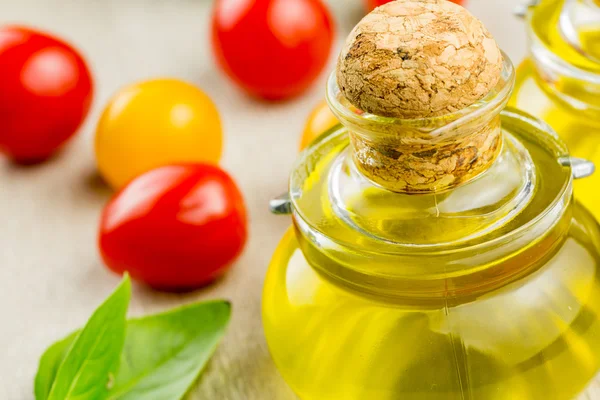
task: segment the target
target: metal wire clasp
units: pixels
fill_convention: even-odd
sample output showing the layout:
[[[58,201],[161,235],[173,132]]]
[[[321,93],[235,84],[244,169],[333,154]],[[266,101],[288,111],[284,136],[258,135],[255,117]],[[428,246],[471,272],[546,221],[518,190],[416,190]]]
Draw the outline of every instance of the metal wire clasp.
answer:
[[[292,205],[290,197],[288,193],[285,193],[269,201],[269,206],[271,213],[278,215],[286,215],[292,213]]]
[[[558,162],[563,166],[570,166],[572,170],[572,174],[574,179],[578,179],[587,177],[592,175],[595,170],[595,166],[593,162],[585,159],[573,157],[561,157]]]

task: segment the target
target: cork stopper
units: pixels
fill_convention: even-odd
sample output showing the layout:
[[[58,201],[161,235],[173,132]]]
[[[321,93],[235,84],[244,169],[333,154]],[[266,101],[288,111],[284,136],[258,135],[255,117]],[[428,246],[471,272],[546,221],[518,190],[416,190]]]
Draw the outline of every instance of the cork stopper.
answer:
[[[337,70],[338,83],[346,98],[359,109],[376,115],[399,118],[421,118],[439,116],[459,110],[481,99],[497,84],[502,66],[502,55],[494,39],[481,22],[461,6],[445,0],[397,0],[377,8],[363,19],[350,34],[340,55]]]
[[[375,116],[397,118],[399,123],[385,126],[386,134],[372,135],[367,133],[368,129],[349,130],[358,168],[372,181],[391,190],[408,193],[420,193],[447,189],[473,178],[490,166],[500,151],[502,140],[498,115],[482,118],[468,126],[453,124],[462,110],[480,101],[490,94],[499,83],[503,66],[503,56],[494,39],[479,20],[462,7],[446,0],[396,0],[375,9],[356,26],[349,36],[339,58],[335,75],[340,92],[352,106]],[[372,126],[371,131],[382,130]]]

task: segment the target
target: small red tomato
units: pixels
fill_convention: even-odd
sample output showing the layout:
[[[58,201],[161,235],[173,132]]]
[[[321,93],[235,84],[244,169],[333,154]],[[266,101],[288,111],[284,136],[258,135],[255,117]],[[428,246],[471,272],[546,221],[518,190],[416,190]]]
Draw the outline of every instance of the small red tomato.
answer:
[[[327,7],[319,0],[217,0],[214,10],[212,24],[213,49],[220,64],[225,71],[239,86],[252,95],[269,100],[278,100],[292,97],[300,94],[310,86],[322,71],[328,61],[334,34],[333,22]]]
[[[18,163],[32,163],[44,160],[50,156],[68,139],[75,134],[87,115],[93,97],[93,84],[90,72],[83,58],[73,47],[61,40],[47,34],[23,27],[9,26],[0,29],[0,150]]]
[[[368,9],[371,10],[382,5],[390,2],[394,0],[366,0]],[[448,0],[450,1],[457,4],[462,5],[464,4],[464,0]]]
[[[206,284],[223,274],[242,251],[247,237],[246,213],[242,196],[232,178],[217,166],[206,164],[185,164],[165,166],[146,172],[133,180],[111,199],[103,211],[99,232],[99,244],[101,255],[109,268],[118,273],[128,272],[132,278],[162,290],[190,290]]]

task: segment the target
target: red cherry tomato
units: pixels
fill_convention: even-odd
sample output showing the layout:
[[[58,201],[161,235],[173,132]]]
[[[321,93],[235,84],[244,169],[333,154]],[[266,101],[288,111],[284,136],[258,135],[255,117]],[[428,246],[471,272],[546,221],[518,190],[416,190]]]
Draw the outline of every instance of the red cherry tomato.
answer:
[[[367,2],[367,6],[369,10],[373,10],[373,9],[382,5],[390,2],[394,0],[366,0]],[[456,4],[463,5],[465,1],[463,0],[448,0]]]
[[[242,251],[247,237],[246,211],[241,193],[230,176],[218,167],[207,164],[167,165],[147,172],[134,179],[108,203],[103,212],[99,232],[99,245],[102,257],[109,268],[118,273],[128,271],[132,278],[159,289],[168,290],[186,290],[196,288],[206,284],[223,274]]]
[[[322,71],[328,60],[334,34],[333,22],[329,12],[321,0],[217,0],[214,11],[212,25],[213,47],[217,60],[225,71],[239,86],[252,95],[271,100],[277,100],[292,97],[300,94],[310,86]]]
[[[44,160],[53,154],[65,141],[75,134],[88,112],[93,97],[93,84],[90,72],[83,58],[73,47],[61,40],[44,33],[23,27],[2,27],[0,32],[0,150],[18,163],[32,163]]]

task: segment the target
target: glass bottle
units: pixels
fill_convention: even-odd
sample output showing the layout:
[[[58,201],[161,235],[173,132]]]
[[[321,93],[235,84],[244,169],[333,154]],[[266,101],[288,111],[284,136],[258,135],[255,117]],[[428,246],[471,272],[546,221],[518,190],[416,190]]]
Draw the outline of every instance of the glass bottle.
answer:
[[[515,89],[509,105],[523,110],[547,122],[566,143],[572,155],[585,158],[596,163],[600,162],[600,2],[593,0],[544,0],[534,2],[525,13],[529,46],[529,58],[518,67]],[[600,219],[600,173],[590,178],[578,182],[574,185],[576,198],[584,204],[596,217]]]
[[[333,74],[328,83],[327,96],[331,109],[344,125],[327,134],[302,153],[291,174],[289,193],[271,202],[272,212],[292,215],[293,227],[283,237],[272,259],[264,284],[263,321],[268,346],[280,373],[302,400],[493,399],[568,399],[579,393],[596,374],[600,366],[600,228],[590,213],[572,199],[572,179],[589,173],[589,163],[569,158],[566,148],[547,125],[517,110],[505,109],[514,83],[514,70],[506,56],[500,81],[487,97],[467,108],[447,116],[414,120],[384,118],[360,112],[343,99]],[[398,131],[414,132],[416,137],[430,139],[422,155],[425,163],[430,154],[480,131],[499,141],[498,151],[474,176],[413,195],[402,192],[402,185],[377,171],[394,169],[395,152],[403,146],[424,145],[399,140]]]

